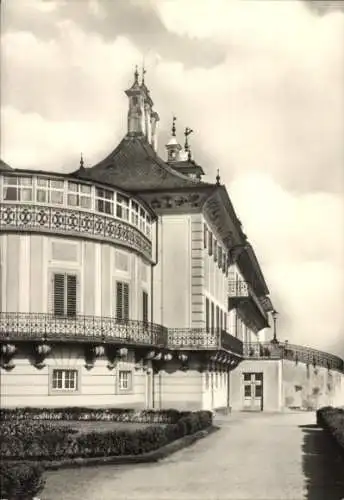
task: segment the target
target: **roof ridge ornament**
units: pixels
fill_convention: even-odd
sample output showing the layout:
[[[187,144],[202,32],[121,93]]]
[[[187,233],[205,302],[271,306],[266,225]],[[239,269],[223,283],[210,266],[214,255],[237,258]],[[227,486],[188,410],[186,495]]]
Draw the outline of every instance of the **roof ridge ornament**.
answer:
[[[80,160],[80,169],[84,169],[84,163],[83,154],[81,151]]]
[[[138,69],[138,65],[135,66],[134,79],[134,84],[138,84],[139,74]]]
[[[191,151],[188,140],[188,136],[192,133],[193,133],[193,130],[191,128],[187,127],[186,126],[184,134],[185,136],[185,143],[184,147],[185,151],[187,154],[187,158],[190,162],[191,158]]]
[[[221,170],[217,169],[216,184],[216,185],[220,185],[220,178],[221,180],[220,175],[220,171]]]
[[[174,116],[173,115],[172,126],[172,136],[175,137],[176,137],[176,122],[177,118]]]

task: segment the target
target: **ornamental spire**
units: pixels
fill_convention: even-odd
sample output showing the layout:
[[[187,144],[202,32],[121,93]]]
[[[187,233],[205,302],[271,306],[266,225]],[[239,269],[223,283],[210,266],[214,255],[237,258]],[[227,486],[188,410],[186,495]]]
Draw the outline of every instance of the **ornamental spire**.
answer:
[[[191,160],[191,151],[188,140],[188,136],[194,131],[191,128],[187,127],[186,126],[184,134],[185,136],[185,143],[184,148],[187,155],[188,160]]]
[[[217,169],[216,184],[219,185],[220,185],[220,171],[221,170]]]
[[[178,119],[174,116],[173,115],[172,126],[172,136],[175,137],[176,135],[176,121]]]
[[[84,167],[84,163],[83,154],[81,151],[80,160],[80,169],[83,169]]]

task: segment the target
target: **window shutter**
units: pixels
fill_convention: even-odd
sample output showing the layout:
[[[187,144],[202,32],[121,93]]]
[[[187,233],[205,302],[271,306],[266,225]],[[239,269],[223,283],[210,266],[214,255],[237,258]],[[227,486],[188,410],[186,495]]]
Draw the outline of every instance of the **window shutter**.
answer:
[[[58,316],[63,316],[65,308],[65,302],[64,298],[65,294],[65,278],[64,274],[54,274],[53,280],[54,306],[54,314]]]
[[[67,316],[76,316],[77,310],[77,277],[74,275],[67,275]]]
[[[123,286],[122,282],[116,282],[116,316],[118,320],[122,320],[123,318]]]
[[[148,293],[144,291],[143,292],[143,320],[146,324],[148,321]]]
[[[123,283],[123,302],[124,308],[123,315],[125,320],[128,320],[129,318],[129,284],[127,283]]]

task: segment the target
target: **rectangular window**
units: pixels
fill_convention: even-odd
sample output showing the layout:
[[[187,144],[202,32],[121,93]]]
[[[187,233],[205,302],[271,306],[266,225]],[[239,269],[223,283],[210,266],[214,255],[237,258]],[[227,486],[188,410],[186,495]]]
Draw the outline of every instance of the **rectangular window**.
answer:
[[[129,198],[117,193],[116,198],[116,216],[121,219],[129,221]]]
[[[55,390],[78,391],[78,371],[71,369],[54,369],[52,373],[52,389]]]
[[[37,177],[36,197],[37,203],[42,203],[55,204],[62,205],[64,201],[64,180],[48,179],[41,177]]]
[[[77,310],[77,276],[70,274],[57,273],[53,275],[53,289],[54,301],[53,305],[54,309],[54,314],[57,316],[76,316]]]
[[[128,370],[120,370],[118,374],[118,389],[121,391],[128,391],[132,390],[132,372]]]
[[[210,319],[209,316],[209,300],[210,299],[206,298],[206,308],[205,312],[206,316],[206,331],[209,332],[210,321],[208,320]]]
[[[212,256],[213,252],[213,236],[211,232],[209,230],[208,237],[208,252],[209,256]]]
[[[214,248],[213,250],[214,262],[218,261],[217,260],[218,254],[217,247],[218,249],[217,245],[217,241],[215,240],[214,240]]]
[[[244,387],[244,391],[245,397],[246,397],[250,398],[251,396],[251,385],[245,385]]]
[[[228,313],[224,312],[224,330],[227,331],[227,314]]]
[[[220,325],[220,313],[219,306],[216,306],[216,329],[219,329]]]
[[[141,208],[140,211],[140,230],[144,233],[145,233],[146,221],[146,214],[145,210]]]
[[[151,219],[147,213],[146,215],[146,235],[149,239],[151,236]]]
[[[222,258],[222,270],[225,274],[226,270],[226,267],[227,255],[225,251],[223,251]]]
[[[262,385],[256,385],[255,388],[255,397],[260,398],[261,398],[263,394],[262,393]]]
[[[33,200],[33,185],[31,177],[12,177],[8,176],[3,178],[3,201],[16,201],[29,202]]]
[[[129,320],[129,284],[124,282],[116,281],[116,318],[120,321],[125,320],[123,321]]]
[[[131,204],[131,221],[135,226],[139,226],[139,204],[134,201],[132,201]]]
[[[148,293],[145,291],[144,290],[142,296],[143,302],[142,300],[143,313],[142,317],[144,323],[148,323]]]
[[[208,241],[208,230],[206,224],[204,224],[204,249],[208,248],[207,247]]]
[[[214,308],[214,304],[215,303],[211,302],[211,330],[214,331],[214,324],[215,316],[214,311],[215,313]]]
[[[68,206],[85,208],[86,209],[90,209],[92,205],[91,190],[91,186],[79,184],[74,182],[68,182],[68,187],[67,202]]]
[[[96,188],[96,209],[98,212],[113,215],[114,211],[113,209],[114,205],[113,196],[113,192],[105,189],[100,188]]]
[[[221,268],[222,266],[222,247],[220,246],[218,246],[218,267]]]

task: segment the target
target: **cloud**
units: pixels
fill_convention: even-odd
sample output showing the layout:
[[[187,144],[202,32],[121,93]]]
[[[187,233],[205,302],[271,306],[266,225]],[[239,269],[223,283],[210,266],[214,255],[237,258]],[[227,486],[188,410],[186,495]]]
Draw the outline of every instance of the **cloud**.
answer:
[[[161,118],[161,156],[173,113],[177,115],[178,135],[182,141],[182,129],[187,125],[195,130],[191,140],[194,156],[208,174],[207,179],[214,179],[218,168],[250,240],[254,245],[270,288],[272,298],[280,312],[280,334],[291,341],[335,350],[344,356],[344,346],[340,339],[344,332],[343,303],[344,151],[344,93],[344,14],[334,11],[319,17],[301,2],[198,0],[107,2],[103,1],[54,3],[49,14],[37,9],[37,2],[30,0],[25,9],[19,9],[20,1],[12,3],[11,23],[6,24],[2,37],[2,121],[4,133],[1,146],[3,159],[14,166],[49,169],[74,168],[82,150],[89,165],[113,150],[125,132],[127,104],[123,91],[132,83],[132,67],[146,54],[147,82]]]

